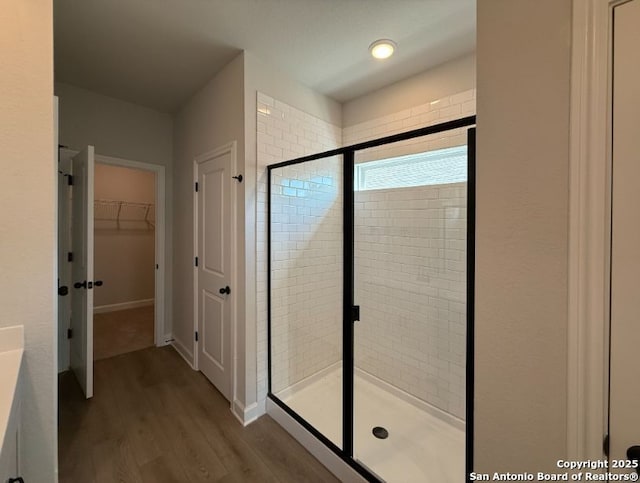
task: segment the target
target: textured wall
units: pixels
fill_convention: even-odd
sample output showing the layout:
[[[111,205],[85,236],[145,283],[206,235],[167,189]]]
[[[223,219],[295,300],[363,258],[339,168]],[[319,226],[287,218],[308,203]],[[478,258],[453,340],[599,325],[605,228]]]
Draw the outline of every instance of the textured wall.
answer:
[[[570,72],[571,58],[571,0],[512,1],[508,0],[482,0],[478,5],[478,74],[476,304],[475,462],[477,471],[557,471],[555,461],[566,456],[568,248]]]
[[[0,257],[0,326],[24,325],[25,348],[22,372],[22,430],[21,455],[24,481],[45,483],[57,481],[57,424],[56,315],[57,300],[56,287],[56,168],[53,99],[53,24],[51,0],[3,2],[0,11],[0,91],[2,95],[0,106],[0,154],[4,173],[0,179]]]

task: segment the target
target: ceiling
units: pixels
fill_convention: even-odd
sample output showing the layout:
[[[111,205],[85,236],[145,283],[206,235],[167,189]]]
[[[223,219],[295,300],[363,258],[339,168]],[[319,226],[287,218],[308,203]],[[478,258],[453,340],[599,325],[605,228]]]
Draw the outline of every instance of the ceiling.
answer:
[[[174,112],[241,50],[247,50],[302,83],[340,102],[344,102],[475,50],[475,0],[76,0],[54,0],[55,76],[57,80],[166,112]],[[369,54],[368,45],[378,38],[391,38],[399,45],[396,55],[386,61],[375,60]]]

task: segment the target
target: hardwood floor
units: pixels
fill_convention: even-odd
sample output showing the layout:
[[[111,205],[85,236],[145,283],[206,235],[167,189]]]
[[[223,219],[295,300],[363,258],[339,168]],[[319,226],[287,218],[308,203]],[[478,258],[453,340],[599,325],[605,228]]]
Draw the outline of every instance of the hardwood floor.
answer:
[[[154,346],[154,305],[104,313],[94,314],[94,361]]]
[[[157,348],[153,347],[97,361],[94,370],[94,398],[86,400],[71,372],[62,373],[59,380],[59,462],[60,482],[197,482],[202,481],[226,483],[249,482],[333,482],[338,480],[268,416],[264,416],[244,429],[230,412],[229,404],[201,373],[193,371],[171,347]]]

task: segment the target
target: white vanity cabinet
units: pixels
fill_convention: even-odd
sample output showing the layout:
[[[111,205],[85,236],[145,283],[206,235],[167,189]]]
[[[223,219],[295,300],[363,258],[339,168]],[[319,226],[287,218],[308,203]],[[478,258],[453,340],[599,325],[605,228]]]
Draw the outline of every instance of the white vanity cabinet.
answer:
[[[0,328],[0,459],[0,483],[6,483],[12,479],[20,476],[19,446],[20,442],[20,371],[23,354],[23,326],[14,326],[16,327]]]

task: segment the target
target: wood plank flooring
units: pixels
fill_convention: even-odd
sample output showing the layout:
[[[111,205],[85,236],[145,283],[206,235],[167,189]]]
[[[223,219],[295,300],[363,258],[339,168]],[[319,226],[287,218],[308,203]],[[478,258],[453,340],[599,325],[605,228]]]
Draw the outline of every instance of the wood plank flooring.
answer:
[[[87,401],[71,372],[62,373],[59,380],[59,462],[60,482],[207,482],[233,483],[240,482],[334,482],[339,481],[268,416],[264,416],[244,429],[230,412],[229,404],[201,373],[193,371],[171,347],[157,348],[153,347],[96,361],[94,376],[95,397]]]

